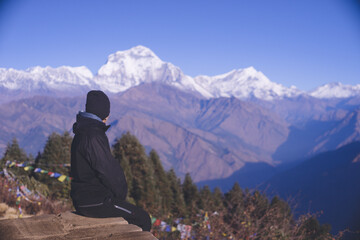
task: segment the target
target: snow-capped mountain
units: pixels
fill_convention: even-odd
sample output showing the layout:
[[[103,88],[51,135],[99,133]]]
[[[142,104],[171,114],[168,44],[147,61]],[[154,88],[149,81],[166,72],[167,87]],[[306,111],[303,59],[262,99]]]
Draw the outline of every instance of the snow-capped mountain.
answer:
[[[142,46],[138,46],[126,51],[119,51],[109,56],[106,64],[101,67],[95,79],[96,83],[104,87],[104,90],[112,92],[121,92],[145,82],[159,82],[174,86],[184,90],[191,90],[199,93],[206,98],[229,97],[245,98],[254,97],[266,100],[271,100],[275,98],[286,96],[287,97],[295,96],[302,93],[295,88],[287,88],[279,84],[271,82],[265,75],[251,67],[244,69],[234,70],[228,73],[212,77],[208,76],[200,76],[193,78],[184,74],[179,68],[170,63],[164,62],[149,49]]]
[[[356,86],[348,85],[343,85],[342,83],[336,82],[338,83],[331,83],[323,85],[317,88],[313,91],[309,92],[309,96],[310,95],[317,98],[347,98],[360,95],[360,84],[354,85]]]
[[[254,67],[250,67],[244,69],[234,70],[225,74],[220,75],[212,77],[206,76],[199,76],[195,78],[196,82],[210,93],[211,93],[212,97],[234,97],[238,98],[243,99],[254,97],[259,99],[268,100],[272,100],[276,98],[289,97],[294,97],[302,93],[302,92],[295,87],[288,88],[280,84],[275,83],[270,81],[263,73],[258,71]]]
[[[109,56],[107,63],[100,68],[97,75],[94,79],[95,82],[101,86],[104,90],[115,93],[124,91],[130,88],[142,84],[140,83],[159,82],[174,86],[183,90],[190,90],[195,91],[206,97],[213,97],[193,80],[192,78],[183,74],[183,73],[179,68],[170,63],[164,62],[149,49],[142,46],[138,46],[126,51],[119,51]]]
[[[64,66],[57,68],[47,67],[43,68],[38,66],[24,70],[20,70],[0,68],[0,87],[10,90],[32,91],[37,90],[72,90],[81,87],[86,87],[90,88],[95,87],[93,80],[92,82],[93,75],[89,69],[83,66],[79,67],[72,67]]]
[[[137,46],[125,51],[119,51],[109,56],[107,62],[99,70],[95,76],[85,67],[73,67],[63,66],[58,68],[44,67],[46,68],[36,67],[30,68],[26,70],[20,70],[0,68],[0,89],[7,91],[21,91],[31,93],[60,91],[61,92],[75,92],[81,89],[81,93],[86,90],[93,89],[101,89],[108,92],[117,93],[125,91],[132,87],[137,86],[143,83],[156,82],[176,87],[181,90],[195,92],[206,98],[233,97],[242,99],[255,98],[270,101],[276,99],[289,98],[298,96],[305,93],[294,87],[289,88],[277,83],[270,81],[263,73],[258,71],[253,67],[242,69],[234,70],[224,74],[215,76],[203,76],[191,77],[183,73],[181,69],[168,62],[164,62],[149,49],[143,46]],[[360,95],[360,84],[355,86],[343,85],[338,83],[325,85],[307,94],[315,98],[339,98]]]

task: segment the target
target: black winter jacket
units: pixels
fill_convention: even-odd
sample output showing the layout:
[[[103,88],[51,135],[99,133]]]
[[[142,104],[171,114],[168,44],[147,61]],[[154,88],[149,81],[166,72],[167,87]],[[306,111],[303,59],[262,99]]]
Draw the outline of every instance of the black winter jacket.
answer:
[[[108,139],[105,133],[109,126],[95,119],[85,117],[78,113],[76,122],[73,126],[74,137],[71,148],[71,174],[72,178],[71,187],[71,196],[75,208],[82,205],[95,204],[103,202],[105,198],[114,197],[121,200],[125,200],[128,190],[124,172],[120,165],[114,158],[111,153]]]

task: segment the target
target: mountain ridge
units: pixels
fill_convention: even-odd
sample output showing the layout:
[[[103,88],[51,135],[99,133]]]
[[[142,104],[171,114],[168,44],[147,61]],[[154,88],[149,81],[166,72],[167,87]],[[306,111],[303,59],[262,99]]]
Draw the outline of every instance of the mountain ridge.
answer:
[[[233,171],[242,167],[245,162],[272,161],[269,153],[275,150],[276,146],[286,139],[287,127],[284,121],[277,120],[273,113],[250,102],[245,102],[234,98],[206,99],[181,91],[176,88],[156,83],[149,83],[138,86],[118,95],[110,96],[112,105],[109,122],[116,122],[108,133],[110,142],[127,131],[131,132],[149,149],[153,148],[157,150],[166,168],[175,167],[181,176],[188,172],[192,173],[196,181],[209,177],[216,178],[230,175]],[[53,131],[61,133],[65,130],[70,130],[78,111],[84,108],[85,102],[85,97],[59,98],[48,96],[40,96],[32,98],[14,101],[10,103],[0,105],[1,116],[0,123],[3,134],[0,138],[3,149],[12,136],[16,136],[22,146],[26,146],[25,150],[34,154],[41,149],[47,138]],[[247,126],[236,132],[231,124],[240,121]],[[215,118],[205,119],[204,115],[211,113]],[[284,134],[280,135],[270,130],[274,128]],[[198,127],[205,124],[211,128]],[[260,143],[266,143],[266,148]],[[228,109],[221,107],[228,105]],[[251,139],[245,135],[252,135]]]
[[[307,159],[296,166],[290,169],[277,174],[263,184],[261,189],[266,189],[267,193],[278,194],[283,198],[295,198],[298,204],[297,209],[298,214],[302,214],[308,211],[322,213],[318,218],[322,223],[329,223],[333,226],[332,231],[334,233],[349,227],[352,230],[358,230],[360,226],[360,209],[359,205],[360,197],[360,189],[359,185],[354,183],[359,182],[360,163],[358,160],[360,157],[360,141],[354,141],[343,146],[335,150],[324,152]]]
[[[180,68],[171,63],[162,61],[157,55],[148,48],[140,45],[127,50],[117,52],[109,55],[107,62],[99,69],[97,74],[93,75],[85,66],[77,67],[62,66],[57,68],[52,68],[48,66],[44,68],[38,66],[22,70],[0,68],[0,93],[11,96],[9,99],[14,99],[18,91],[26,92],[36,94],[40,93],[51,95],[57,92],[59,96],[63,95],[68,96],[85,92],[91,89],[100,89],[110,93],[119,93],[143,83],[158,82],[174,86],[184,91],[196,92],[206,98],[233,97],[241,99],[249,99],[254,98],[269,101],[286,98],[292,98],[304,95],[322,99],[331,98],[346,98],[360,95],[360,85],[352,86],[339,83],[325,84],[310,92],[304,92],[293,86],[289,88],[271,81],[261,72],[252,67],[237,69],[215,76],[207,76],[203,75],[191,77],[183,73]]]
[[[114,125],[108,133],[110,142],[129,130],[134,135],[149,149],[156,149],[165,167],[177,169],[179,176],[183,176],[187,172],[191,173],[195,181],[224,178],[243,167],[247,163],[263,162],[272,165],[276,165],[282,162],[295,161],[294,157],[310,156],[317,153],[337,148],[351,141],[360,140],[359,114],[356,109],[342,109],[344,113],[334,118],[332,112],[327,113],[325,103],[321,119],[315,120],[324,127],[320,128],[306,125],[294,126],[273,110],[262,106],[254,102],[240,100],[234,97],[230,98],[215,98],[207,99],[196,94],[182,91],[173,86],[154,82],[142,84],[117,94],[110,95],[111,104],[110,121]],[[13,137],[17,137],[21,146],[24,146],[26,151],[34,155],[42,149],[48,136],[53,132],[71,131],[72,125],[79,110],[83,110],[85,105],[85,93],[83,96],[67,97],[60,98],[55,96],[38,96],[14,101],[4,104],[0,104],[0,128],[3,133],[0,137],[0,148],[4,150],[7,144]],[[313,139],[317,139],[313,145],[303,147],[302,141],[312,143]],[[293,111],[298,114],[303,114],[296,109]]]

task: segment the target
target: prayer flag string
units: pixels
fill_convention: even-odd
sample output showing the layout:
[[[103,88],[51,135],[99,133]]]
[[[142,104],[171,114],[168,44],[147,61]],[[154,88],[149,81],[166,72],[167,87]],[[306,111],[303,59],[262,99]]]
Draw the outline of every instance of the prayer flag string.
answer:
[[[72,178],[68,176],[55,172],[48,171],[40,168],[35,168],[28,163],[24,162],[25,163],[18,163],[14,161],[7,161],[6,163],[6,167],[10,168],[15,167],[23,167],[25,171],[32,171],[36,173],[39,173],[46,174],[51,177],[54,178],[55,178],[61,182],[64,183],[65,180],[70,181]],[[64,166],[67,164],[61,164]]]
[[[21,205],[21,200],[23,199],[31,203],[41,205],[41,201],[45,198],[42,195],[42,197],[35,193],[31,191],[25,186],[20,184],[18,180],[7,171],[7,169],[3,169],[1,172],[2,175],[3,173],[7,181],[7,183],[12,182],[16,183],[16,188],[11,188],[9,184],[7,184],[3,185],[7,188],[8,192],[14,191],[16,195],[16,200],[15,204],[18,206],[19,214],[19,218],[23,218],[23,213]],[[29,198],[33,198],[33,200],[31,199]]]

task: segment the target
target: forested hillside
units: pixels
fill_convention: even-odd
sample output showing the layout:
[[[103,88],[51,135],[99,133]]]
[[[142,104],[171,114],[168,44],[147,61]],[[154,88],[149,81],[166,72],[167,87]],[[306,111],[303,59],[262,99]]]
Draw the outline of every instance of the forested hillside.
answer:
[[[301,216],[295,219],[288,203],[276,196],[270,200],[265,194],[255,190],[241,189],[238,183],[234,184],[230,191],[224,194],[217,187],[212,192],[208,186],[198,189],[188,173],[182,183],[173,170],[165,171],[155,150],[151,150],[149,155],[134,135],[127,133],[116,140],[112,147],[114,157],[124,169],[129,187],[128,201],[146,209],[152,215],[153,232],[158,238],[173,239],[184,239],[191,236],[198,240],[206,237],[212,239],[333,239],[328,225],[320,225],[315,216],[310,214]],[[29,214],[49,213],[59,212],[72,209],[71,201],[69,195],[71,176],[69,176],[71,136],[66,132],[61,135],[55,133],[49,136],[43,151],[36,156],[27,155],[19,146],[15,139],[7,145],[6,151],[0,163],[2,173],[0,184],[1,189],[0,201],[18,207],[20,216],[25,212]]]

